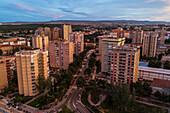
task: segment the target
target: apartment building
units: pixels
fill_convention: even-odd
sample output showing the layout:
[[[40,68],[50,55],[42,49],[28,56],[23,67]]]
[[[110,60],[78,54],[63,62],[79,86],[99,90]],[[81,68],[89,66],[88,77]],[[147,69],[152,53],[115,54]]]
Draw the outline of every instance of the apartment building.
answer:
[[[50,67],[56,67],[61,68],[68,69],[69,64],[72,62],[73,62],[74,46],[73,42],[56,41],[51,41],[49,44],[49,53],[50,63]]]
[[[103,64],[101,68],[105,70],[101,70],[108,73],[111,75],[110,78],[113,83],[113,84],[118,83],[130,84],[132,82],[136,82],[138,79],[138,69],[139,65],[140,49],[135,47],[125,46],[114,46],[116,47],[111,47],[113,48],[109,50],[110,52],[110,54],[106,57],[108,57],[107,60],[101,62],[108,62],[105,64],[106,63],[101,63]]]
[[[0,92],[6,87],[8,87],[8,81],[7,77],[6,64],[6,60],[4,58],[0,57]]]
[[[151,31],[149,32],[144,33],[143,41],[142,56],[146,55],[144,56],[148,57],[155,57],[156,55],[157,48],[157,44],[158,34],[154,32]]]
[[[62,37],[61,34],[61,29],[56,27],[54,27],[52,31],[52,39],[50,40],[57,40]]]
[[[135,44],[142,44],[143,38],[144,33],[143,30],[135,30],[137,31],[133,31],[132,36],[132,43]]]
[[[72,29],[71,25],[65,25],[65,23],[62,27],[62,38],[67,41],[69,40],[69,34],[72,33]]]
[[[36,37],[36,35],[32,37],[32,47],[34,48],[38,48],[46,50],[50,49],[49,48],[49,41],[48,36],[40,35],[42,36],[38,35]]]
[[[47,78],[48,76],[48,72],[49,68],[48,63],[48,51],[44,50],[43,51],[39,49],[32,49],[30,50],[25,50],[18,52],[14,55],[16,55],[17,73],[18,81],[19,94],[24,94],[24,96],[35,96],[38,92],[36,88],[36,84],[38,76],[39,75],[45,77],[43,78]]]
[[[6,66],[6,70],[8,81],[12,80],[14,76],[13,73],[14,75],[13,71],[16,70],[16,57],[14,56],[0,56],[1,59],[5,59]]]
[[[115,46],[120,45],[124,45],[125,39],[126,38],[116,38],[118,37],[115,38],[114,36],[110,35],[104,35],[102,36],[98,36],[99,40],[99,55],[102,55],[102,48],[103,50],[108,48],[109,45]]]
[[[84,51],[84,34],[80,32],[73,32],[75,33],[70,33],[69,36],[69,42],[73,42],[74,44],[74,54],[78,55],[82,52]]]
[[[105,66],[109,64],[108,63],[107,60],[108,62],[108,57],[111,53],[113,51],[111,51],[113,47],[118,46],[124,45],[125,38],[106,38],[102,39],[101,45],[100,43],[99,45],[99,54],[101,54],[102,71],[104,72],[108,72],[108,68]]]

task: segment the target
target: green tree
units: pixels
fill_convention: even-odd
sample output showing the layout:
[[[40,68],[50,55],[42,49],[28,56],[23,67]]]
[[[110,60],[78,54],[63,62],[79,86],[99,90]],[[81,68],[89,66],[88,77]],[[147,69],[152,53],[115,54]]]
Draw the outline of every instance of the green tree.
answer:
[[[126,112],[129,102],[129,93],[128,86],[126,85],[121,84],[117,84],[111,88],[112,105],[113,104],[117,109],[125,110]]]
[[[95,65],[96,65],[97,68],[96,73],[102,72],[101,71],[101,64],[100,60],[97,60]]]
[[[45,78],[39,74],[38,77],[37,81],[36,86],[40,94],[41,93],[44,91],[46,83],[45,85]]]
[[[86,81],[84,77],[78,77],[76,84],[78,87],[82,87],[86,85]]]
[[[164,62],[163,67],[165,69],[170,69],[170,62],[168,60]]]
[[[87,73],[90,77],[91,73],[91,69],[90,68],[86,68],[86,70],[84,72],[85,76]]]
[[[65,105],[62,110],[63,111],[58,112],[61,113],[76,113],[74,111],[70,111],[72,110],[66,107],[68,106]]]

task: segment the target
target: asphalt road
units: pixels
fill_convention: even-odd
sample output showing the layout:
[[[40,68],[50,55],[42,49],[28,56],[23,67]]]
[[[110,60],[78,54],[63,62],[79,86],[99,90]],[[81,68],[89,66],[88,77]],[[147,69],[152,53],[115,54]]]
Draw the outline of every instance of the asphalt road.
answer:
[[[71,95],[70,99],[68,101],[68,105],[71,109],[77,113],[90,113],[88,109],[87,110],[86,106],[81,103],[81,97],[82,89],[76,89],[78,90],[74,90]]]

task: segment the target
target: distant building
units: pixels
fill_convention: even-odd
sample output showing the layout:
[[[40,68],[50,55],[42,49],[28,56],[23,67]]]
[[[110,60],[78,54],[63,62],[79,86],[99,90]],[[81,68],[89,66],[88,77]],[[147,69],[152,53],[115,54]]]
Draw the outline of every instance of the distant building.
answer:
[[[62,37],[61,34],[61,29],[56,27],[54,29],[53,27],[52,34],[52,40],[57,40]]]
[[[16,70],[16,57],[14,56],[0,56],[0,59],[5,59],[6,66],[6,70],[8,81],[12,80],[14,76],[14,75],[13,71]]]
[[[69,40],[69,34],[72,33],[72,29],[71,25],[65,25],[65,23],[62,27],[62,38],[67,41]]]
[[[102,39],[101,45],[100,43],[99,45],[99,56],[101,53],[101,57],[102,71],[104,72],[108,72],[108,67],[107,67],[109,63],[108,61],[109,57],[110,53],[111,55],[112,49],[114,46],[119,46],[124,45],[125,38],[106,38]]]
[[[48,36],[40,35],[42,36],[38,35],[37,36],[33,36],[32,39],[32,47],[35,48],[39,48],[44,50],[48,50],[49,48],[49,41]]]
[[[140,49],[135,47],[125,46],[117,46],[108,51],[111,51],[109,55],[107,60],[101,62],[108,62],[107,65],[102,65],[102,70],[103,68],[103,66],[108,68],[106,69],[108,70],[103,70],[106,71],[112,76],[110,76],[113,83],[113,84],[118,83],[122,83],[131,85],[129,84],[132,82],[136,82],[138,79],[138,69],[139,65]]]
[[[170,70],[159,68],[155,68],[147,67],[139,66],[139,74],[138,72],[139,76],[139,79],[142,80],[153,81],[154,78],[166,80],[170,80]]]
[[[0,49],[4,52],[2,53],[5,54],[13,53],[16,48],[19,48],[20,49],[25,47],[30,48],[29,46],[19,45],[0,45]]]
[[[36,84],[38,75],[43,76],[45,78],[49,77],[48,76],[49,67],[48,64],[48,51],[44,50],[44,51],[39,50],[41,49],[33,49],[31,50],[24,50],[16,53],[15,55],[16,55],[17,73],[18,82],[19,94],[24,94],[24,96],[35,96],[38,92],[38,90],[36,88]]]
[[[148,57],[155,57],[156,55],[157,44],[158,34],[154,32],[149,31],[151,32],[147,32],[144,34],[143,45],[142,52],[142,56],[146,55],[144,56]]]
[[[142,44],[143,36],[144,32],[141,30],[135,30],[137,31],[133,31],[132,36],[132,43],[135,44]]]
[[[116,38],[118,37],[115,38],[114,36],[110,35],[105,35],[101,36],[98,36],[99,40],[99,55],[102,55],[102,52],[103,50],[109,48],[107,47],[106,46],[112,45],[112,47],[115,46],[120,45],[124,45],[125,39],[126,38]],[[104,44],[105,42],[105,46],[104,45],[101,44]]]
[[[78,55],[82,52],[84,51],[84,34],[80,32],[73,32],[75,33],[70,33],[69,36],[69,42],[73,42],[74,44],[74,54]]]
[[[0,58],[0,92],[6,87],[8,87],[8,82],[7,75],[6,66],[6,62],[4,58]]]
[[[153,81],[151,85],[153,92],[159,91],[159,92],[169,95],[170,93],[170,80],[157,79],[153,79]]]
[[[72,62],[73,62],[74,46],[73,42],[56,41],[51,41],[49,44],[49,53],[50,63],[50,67],[57,67],[61,68],[68,69],[69,64]]]
[[[162,62],[169,61],[170,61],[170,55],[166,56],[162,56],[161,62],[162,60]]]

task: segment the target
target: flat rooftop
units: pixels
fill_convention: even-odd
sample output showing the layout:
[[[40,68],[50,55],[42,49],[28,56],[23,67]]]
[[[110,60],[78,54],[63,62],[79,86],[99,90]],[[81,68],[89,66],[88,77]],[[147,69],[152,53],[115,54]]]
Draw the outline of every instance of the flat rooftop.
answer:
[[[155,68],[149,67],[139,66],[139,70],[138,68],[139,71],[144,71],[156,73],[169,75],[170,77],[170,70],[159,68]]]

